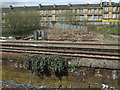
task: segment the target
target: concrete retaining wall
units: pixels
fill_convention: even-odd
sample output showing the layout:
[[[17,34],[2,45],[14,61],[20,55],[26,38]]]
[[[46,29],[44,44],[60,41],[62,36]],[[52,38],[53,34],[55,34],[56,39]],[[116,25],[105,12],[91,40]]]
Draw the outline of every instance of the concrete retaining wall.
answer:
[[[78,67],[84,66],[89,67],[103,68],[114,69],[120,69],[120,61],[118,60],[110,60],[100,59],[96,59],[82,58],[78,58],[76,59],[68,62]]]

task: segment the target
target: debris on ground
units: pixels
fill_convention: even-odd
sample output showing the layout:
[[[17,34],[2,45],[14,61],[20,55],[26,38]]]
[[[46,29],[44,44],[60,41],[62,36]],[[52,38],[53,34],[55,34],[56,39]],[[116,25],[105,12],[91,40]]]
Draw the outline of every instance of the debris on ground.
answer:
[[[68,40],[83,41],[95,41],[102,40],[105,38],[103,36],[99,35],[96,34],[82,29],[78,30],[78,29],[71,30],[73,29],[47,29],[47,35],[48,35],[47,39],[50,40]]]

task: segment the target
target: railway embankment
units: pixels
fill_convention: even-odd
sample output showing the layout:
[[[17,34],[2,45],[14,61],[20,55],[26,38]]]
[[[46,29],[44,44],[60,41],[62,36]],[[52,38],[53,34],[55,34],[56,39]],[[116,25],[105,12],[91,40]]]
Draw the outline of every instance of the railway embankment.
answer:
[[[0,51],[4,52],[2,53],[6,52],[7,54],[5,58],[6,58],[8,54],[9,57],[9,53],[23,53],[36,54],[55,55],[59,55],[65,57],[75,57],[75,59],[70,61],[68,60],[69,63],[73,64],[78,67],[84,67],[101,68],[116,69],[120,69],[120,65],[119,48],[119,44],[114,44],[90,43],[86,42],[82,43],[78,42],[76,43],[70,42],[66,42],[46,41],[36,41],[38,42],[32,41],[4,41],[1,43],[2,47],[0,47]],[[13,57],[12,54],[11,57]]]
[[[73,61],[73,60],[69,62],[72,64],[78,67],[84,67],[97,68],[111,69],[120,69],[120,60],[114,60],[102,59],[88,58],[81,58],[77,59]]]
[[[40,77],[36,77],[35,73],[31,73],[30,70],[26,69],[25,64],[23,61],[26,61],[24,57],[23,59],[23,55],[24,54],[20,53],[2,52],[3,60],[3,66],[2,75],[3,75],[2,79],[9,82],[13,82],[20,83],[20,85],[25,85],[38,86],[42,86],[49,88],[58,88],[60,85],[62,89],[63,88],[102,88],[102,85],[107,85],[112,88],[119,88],[119,81],[118,81],[120,74],[120,70],[104,68],[105,67],[98,67],[103,65],[101,65],[96,63],[95,62],[95,58],[93,62],[94,63],[96,64],[92,64],[94,65],[98,65],[95,67],[96,66],[91,67],[90,64],[92,63],[92,59],[80,58],[75,58],[71,57],[66,60],[68,60],[68,64],[73,66],[76,68],[72,68],[68,70],[68,74],[65,78],[65,76],[61,77],[61,81],[56,77],[52,76],[46,77],[44,76],[42,80]],[[36,55],[35,54],[29,54],[29,58],[25,58],[28,60],[33,60],[34,63],[33,57],[32,59],[31,56],[35,56]],[[7,88],[10,87],[16,87],[16,85],[9,86],[8,84],[6,85],[3,84],[3,86]],[[110,67],[118,68],[117,67],[113,65],[118,65],[116,61],[115,64],[112,62],[110,63],[114,64]],[[35,59],[39,61],[39,58],[34,57]],[[40,55],[36,54],[38,57]],[[96,58],[96,62],[98,62],[97,60]],[[46,56],[44,59],[46,58],[47,60]],[[54,57],[53,59],[55,59]],[[34,66],[33,64],[32,66]],[[88,62],[89,61],[91,62]]]
[[[27,86],[29,81],[29,85],[34,86],[46,86],[50,88],[56,88],[60,87],[67,88],[97,88],[102,88],[102,85],[107,85],[112,88],[114,87],[116,88],[120,88],[119,86],[120,68],[119,46],[120,45],[113,43],[109,44],[105,43],[85,43],[62,42],[54,42],[56,41],[49,42],[45,42],[45,41],[41,42],[37,41],[38,42],[30,41],[5,41],[0,43],[2,45],[0,48],[0,53],[2,54],[3,66],[2,73],[3,77],[2,79],[6,81],[11,82],[21,83]],[[4,87],[8,87],[10,86],[5,84]],[[55,74],[55,78],[51,76]],[[48,78],[52,78],[51,80]],[[21,77],[21,79],[18,78]],[[27,77],[25,76],[28,75]],[[36,78],[37,75],[37,80]]]
[[[76,57],[73,59],[68,59],[68,63],[77,67],[82,67],[97,68],[111,69],[115,69],[120,70],[120,60],[108,59],[103,59],[89,58]],[[4,59],[8,59],[13,61],[18,60],[19,61],[23,61],[24,62],[25,61],[23,57],[23,54],[22,53],[18,53],[12,52],[13,53],[9,52],[2,52],[2,58]],[[68,55],[67,58],[69,58]],[[23,66],[25,65],[20,65]]]

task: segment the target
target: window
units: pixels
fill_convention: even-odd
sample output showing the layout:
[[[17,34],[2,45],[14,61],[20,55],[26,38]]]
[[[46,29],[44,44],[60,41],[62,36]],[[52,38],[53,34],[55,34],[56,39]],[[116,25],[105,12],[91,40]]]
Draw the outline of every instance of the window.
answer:
[[[97,16],[94,16],[94,20],[97,20]]]
[[[56,21],[60,20],[58,19],[60,18],[56,17]]]
[[[46,13],[45,9],[43,12],[44,16]]]
[[[88,20],[91,20],[91,16],[88,16]]]
[[[117,11],[119,11],[119,7],[117,7]]]
[[[73,11],[71,8],[70,12],[72,13]]]
[[[42,12],[40,9],[40,14],[41,16]]]
[[[108,7],[104,7],[104,11],[108,11]]]
[[[46,17],[43,17],[43,21],[46,21]]]
[[[64,21],[64,17],[62,17],[62,21]]]
[[[51,21],[52,19],[52,17],[48,17],[48,21]]]
[[[60,11],[63,13],[61,14],[64,14],[64,10]]]
[[[95,25],[98,23],[94,22]]]
[[[83,20],[83,16],[78,17],[80,18],[80,21]]]
[[[90,14],[91,13],[91,9],[88,9],[88,13]]]
[[[6,13],[2,13],[2,17],[6,16]]]
[[[68,13],[68,10],[66,10],[66,13]]]
[[[100,17],[99,15],[98,20],[101,20],[101,16]]]
[[[70,18],[66,17],[66,21],[70,20],[68,19]]]
[[[75,22],[77,20],[77,16],[75,16]]]
[[[41,18],[40,16],[40,20],[41,22]]]
[[[75,14],[77,14],[77,9],[75,9]]]
[[[97,9],[95,9],[94,11],[95,15],[97,13]]]
[[[101,10],[99,8],[99,14],[101,14]]]
[[[46,27],[46,24],[44,23],[41,25],[44,27]]]
[[[119,19],[119,14],[116,14],[116,18]]]
[[[49,24],[45,25],[48,27],[51,25]]]
[[[115,18],[115,14],[112,14],[112,18]]]
[[[56,10],[56,14],[59,14],[59,12],[60,11]]]
[[[80,14],[84,13],[83,12],[83,9],[80,9]]]
[[[108,18],[108,14],[104,14],[104,18]]]
[[[49,16],[51,14],[51,10],[49,10],[48,12]]]
[[[113,6],[112,11],[115,11],[115,7],[114,8]]]
[[[70,16],[70,21],[73,21],[74,20],[73,16]]]

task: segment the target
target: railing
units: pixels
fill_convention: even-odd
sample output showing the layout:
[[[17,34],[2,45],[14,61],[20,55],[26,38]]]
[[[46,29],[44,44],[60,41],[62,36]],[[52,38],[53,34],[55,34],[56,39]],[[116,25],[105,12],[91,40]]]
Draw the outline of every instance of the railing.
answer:
[[[56,23],[54,26],[54,28],[69,29],[81,29],[88,30],[87,26],[79,25],[64,24]],[[51,24],[40,23],[42,24],[39,26],[46,27],[53,27],[53,25]]]

